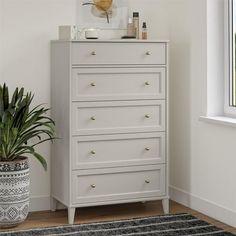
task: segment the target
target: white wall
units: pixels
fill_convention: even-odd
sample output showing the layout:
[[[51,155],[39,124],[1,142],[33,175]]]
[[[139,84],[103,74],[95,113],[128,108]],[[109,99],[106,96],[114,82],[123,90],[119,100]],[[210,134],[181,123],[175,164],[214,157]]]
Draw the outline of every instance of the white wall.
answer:
[[[129,14],[131,18],[132,14],[132,13],[136,11],[140,13],[140,29],[144,20],[147,23],[148,31],[148,37],[152,39],[169,39],[169,14],[168,10],[169,4],[169,0],[137,0],[129,0]]]
[[[171,198],[195,209],[236,227],[236,190],[234,182],[236,178],[236,162],[235,149],[236,132],[235,128],[210,124],[199,121],[200,116],[208,114],[218,114],[222,111],[223,85],[222,79],[223,75],[222,69],[223,57],[223,22],[224,0],[175,0],[151,1],[144,5],[142,1],[131,0],[135,7],[146,13],[147,18],[151,15],[151,36],[157,37],[170,38],[170,137],[170,182]]]
[[[170,114],[171,142],[171,160],[170,171],[171,197],[176,200],[226,222],[236,226],[236,190],[234,182],[236,175],[235,167],[236,165],[235,150],[236,130],[233,128],[207,124],[199,121],[200,115],[205,115],[207,107],[207,27],[207,5],[205,0],[130,0],[131,12],[138,10],[141,14],[141,21],[147,21],[150,38],[171,39],[170,48],[170,100],[171,110]],[[0,0],[0,82],[6,81],[10,87],[23,86],[35,92],[35,103],[50,103],[49,40],[57,38],[57,26],[61,24],[74,24],[76,20],[76,0]],[[45,173],[36,161],[31,161],[31,191],[33,199],[33,209],[43,210],[49,208],[50,180],[50,173]],[[40,147],[40,151],[49,158],[49,143]]]
[[[223,77],[223,73],[219,69],[221,59],[217,61],[215,59],[221,54],[222,45],[221,36],[210,27],[217,25],[222,26],[223,24],[214,20],[217,15],[222,17],[223,4],[223,0],[209,0],[209,3],[205,0],[186,0],[182,9],[177,10],[175,15],[172,14],[171,43],[171,136],[171,197],[176,200],[184,204],[234,226],[236,226],[236,190],[235,185],[236,173],[235,168],[236,164],[235,149],[236,132],[235,128],[211,124],[209,124],[199,121],[199,117],[206,114],[207,108],[211,107],[210,113],[219,112],[220,106],[215,104],[214,96],[217,96],[216,92],[211,93],[210,100],[207,100],[210,90],[214,88],[219,92],[222,87],[212,86]],[[176,22],[177,15],[181,16],[180,23]],[[222,96],[218,93],[218,97]]]
[[[3,40],[2,42],[3,38],[1,36],[3,33],[3,5],[1,0],[0,3],[0,77],[2,74],[2,70],[3,62],[2,64],[3,60],[3,54],[2,50],[3,46]]]
[[[24,86],[27,90],[35,92],[35,104],[46,103],[50,106],[50,39],[57,39],[57,27],[61,24],[74,24],[76,16],[76,0],[0,0],[0,38],[1,42],[0,53],[0,74],[0,83],[7,82],[10,88],[14,88],[17,86]],[[32,199],[31,209],[34,210],[40,209],[41,210],[49,208],[50,180],[50,171],[45,173],[43,169],[37,161],[33,160],[31,163],[31,195]],[[39,146],[39,150],[48,160],[50,170],[49,153],[50,155],[50,143]]]

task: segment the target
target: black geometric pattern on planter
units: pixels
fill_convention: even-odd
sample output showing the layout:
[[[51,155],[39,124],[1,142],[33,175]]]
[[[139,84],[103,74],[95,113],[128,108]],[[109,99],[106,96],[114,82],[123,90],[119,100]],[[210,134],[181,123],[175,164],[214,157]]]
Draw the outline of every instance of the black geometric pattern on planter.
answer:
[[[29,205],[29,186],[30,182],[29,171],[29,165],[28,160],[26,157],[25,159],[11,162],[5,162],[0,164],[0,228],[6,227],[10,227],[18,224],[24,221],[28,215]]]
[[[0,165],[0,174],[1,172],[1,171],[8,172],[16,171],[20,170],[24,170],[29,168],[29,165],[28,160],[21,160],[23,161],[13,162],[1,162]]]

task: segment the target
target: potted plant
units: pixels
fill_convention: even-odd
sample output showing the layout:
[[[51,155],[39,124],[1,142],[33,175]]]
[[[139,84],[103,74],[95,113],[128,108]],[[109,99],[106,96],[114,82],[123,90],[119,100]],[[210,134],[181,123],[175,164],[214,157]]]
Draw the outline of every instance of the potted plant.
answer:
[[[28,214],[29,204],[29,182],[30,184],[28,155],[35,157],[42,165],[45,170],[47,170],[47,164],[45,158],[35,151],[35,146],[41,143],[51,140],[51,141],[55,138],[54,121],[50,118],[46,114],[49,109],[45,108],[41,105],[31,108],[33,99],[34,97],[31,92],[24,93],[24,88],[20,89],[16,88],[10,99],[8,88],[5,84],[2,87],[0,84],[0,228],[14,226],[25,220]]]

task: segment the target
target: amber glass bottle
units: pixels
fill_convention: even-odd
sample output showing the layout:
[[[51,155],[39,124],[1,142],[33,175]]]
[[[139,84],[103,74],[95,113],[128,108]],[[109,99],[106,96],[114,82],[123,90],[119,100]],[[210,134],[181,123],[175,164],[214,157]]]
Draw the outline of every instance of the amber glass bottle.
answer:
[[[147,40],[147,35],[148,37],[147,32],[147,27],[146,22],[143,22],[142,29],[142,38],[143,40]]]

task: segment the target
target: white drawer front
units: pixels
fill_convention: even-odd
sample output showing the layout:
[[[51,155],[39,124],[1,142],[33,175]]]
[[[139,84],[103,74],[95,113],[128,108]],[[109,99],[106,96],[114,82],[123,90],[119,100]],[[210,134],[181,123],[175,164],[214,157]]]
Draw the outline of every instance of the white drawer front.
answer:
[[[166,64],[166,55],[165,57],[166,49],[166,44],[164,43],[112,43],[108,43],[78,42],[73,42],[72,45],[72,51],[71,49],[72,56],[71,60],[73,65],[93,65],[108,64],[106,65],[115,64],[121,64],[125,65],[130,64],[158,65],[158,64],[162,65]]]
[[[72,71],[72,101],[86,101],[109,100],[116,100],[139,99],[165,99],[165,68],[97,68],[74,68]]]
[[[137,133],[135,138],[132,134],[131,136],[123,135],[123,137],[117,137],[106,135],[98,140],[97,140],[95,136],[93,141],[91,138],[87,139],[86,137],[76,137],[72,138],[72,169],[84,169],[93,168],[125,166],[154,164],[165,163],[165,133],[156,133],[154,134],[150,134],[145,137],[138,137]]]
[[[141,102],[121,102],[117,103],[113,102],[94,103],[95,107],[94,108],[93,103],[72,103],[72,134],[75,135],[102,134],[117,133],[144,132],[165,131],[165,101],[159,100],[154,101],[154,102],[141,105]]]
[[[156,166],[156,169],[135,171],[127,172],[120,172],[92,174],[81,175],[79,170],[72,173],[72,198],[73,204],[79,203],[83,203],[118,200],[125,199],[139,198],[150,197],[157,197],[161,196],[165,194],[165,165]]]

